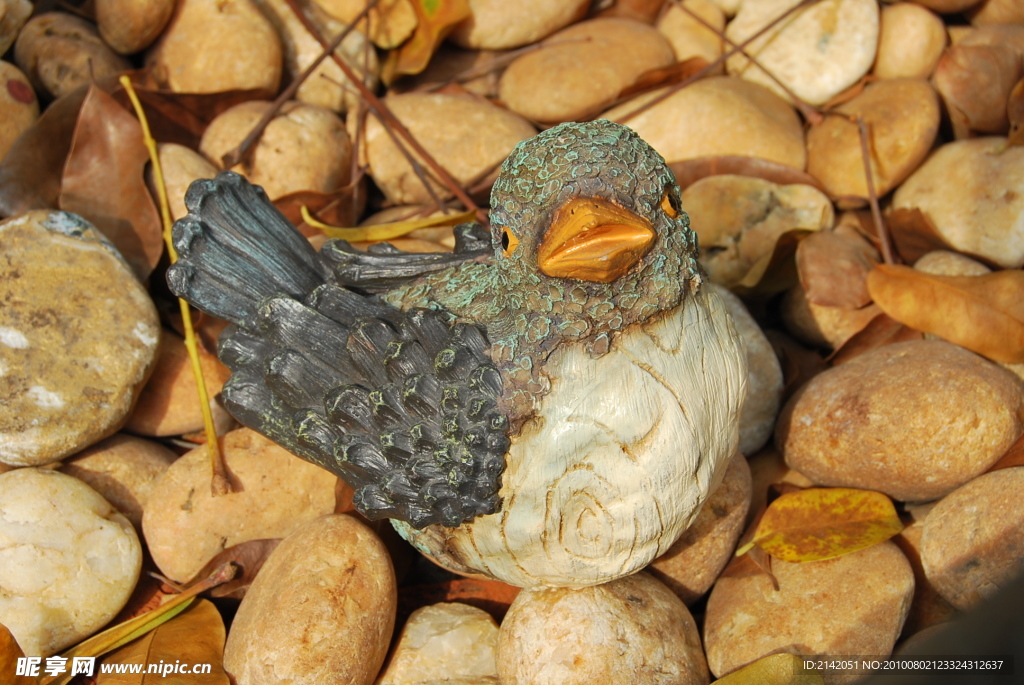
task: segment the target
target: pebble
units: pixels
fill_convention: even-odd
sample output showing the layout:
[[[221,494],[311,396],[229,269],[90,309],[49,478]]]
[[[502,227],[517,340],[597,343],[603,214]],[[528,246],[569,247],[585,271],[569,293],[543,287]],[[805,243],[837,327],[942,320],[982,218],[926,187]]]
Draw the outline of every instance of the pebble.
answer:
[[[220,169],[204,157],[190,148],[175,143],[160,143],[158,147],[158,154],[166,187],[171,217],[175,221],[185,216],[188,212],[184,200],[185,193],[192,182],[199,179],[213,179]],[[155,191],[154,182],[150,176],[149,181],[150,189]]]
[[[803,170],[807,164],[803,129],[797,114],[787,102],[766,88],[751,82],[724,76],[706,78],[678,91],[645,111],[623,122],[624,117],[664,92],[660,90],[636,97],[606,112],[602,117],[624,123],[634,130],[669,162],[712,156],[737,155],[759,158]]]
[[[751,470],[742,454],[737,454],[728,465],[721,484],[708,499],[691,525],[666,553],[654,560],[648,569],[653,576],[662,582],[690,607],[712,587],[716,579],[730,559],[743,528],[751,500]]]
[[[508,66],[499,81],[499,98],[513,111],[532,121],[551,122],[573,121],[597,112],[611,104],[623,89],[631,85],[645,72],[672,64],[675,60],[672,45],[653,27],[630,19],[598,18],[579,23],[562,30],[552,36],[539,48],[521,55]]]
[[[939,235],[955,250],[979,256],[1004,268],[1019,268],[1024,265],[1024,147],[1005,147],[1006,139],[999,137],[985,137],[951,142],[941,146],[895,191],[892,204],[894,208],[918,208],[931,219]]]
[[[161,333],[160,349],[154,373],[139,394],[139,398],[123,429],[148,437],[176,436],[204,429],[204,421],[199,401],[198,390],[184,339],[164,329]],[[199,357],[215,425],[221,434],[234,420],[214,399],[230,376],[230,370],[213,355],[199,347]]]
[[[138,533],[142,531],[143,510],[158,478],[177,458],[176,453],[156,442],[120,433],[112,436],[64,461],[59,470],[82,481],[94,489],[130,521]]]
[[[873,73],[879,78],[915,78],[926,79],[932,74],[947,43],[947,34],[945,26],[941,18],[921,5],[910,2],[899,2],[883,6],[881,11],[879,43]]]
[[[497,668],[496,664],[499,628],[493,617],[484,610],[463,603],[445,602],[422,607],[411,614],[403,627],[393,650],[375,685],[421,685],[425,682],[493,678],[497,683]]]
[[[331,192],[347,184],[350,176],[352,148],[343,120],[331,110],[290,100],[282,106],[267,126],[252,152],[247,164],[239,164],[231,169],[244,175],[254,184],[262,186],[271,200],[299,191]],[[232,107],[215,118],[206,129],[200,142],[199,151],[215,164],[222,167],[222,157],[236,148],[274,104],[264,101],[248,101]]]
[[[176,581],[188,581],[211,559],[223,550],[248,540],[285,537],[306,522],[334,510],[336,477],[320,467],[302,460],[253,431],[244,428],[230,432],[221,438],[222,455],[233,480],[240,485],[238,491],[215,497],[211,494],[211,470],[208,452],[205,446],[192,450],[173,463],[156,482],[147,502],[143,517],[143,528],[151,555],[163,574]]]
[[[839,116],[827,116],[820,125],[811,127],[807,136],[808,172],[822,183],[831,196],[852,196],[866,201],[869,196],[858,124],[853,118],[860,117],[867,125],[874,191],[880,197],[885,195],[918,168],[931,150],[938,132],[941,115],[938,95],[927,82],[919,79],[885,79],[868,84],[863,92],[834,110]]]
[[[783,376],[780,364],[770,343],[739,297],[721,285],[709,281],[709,286],[723,301],[744,344],[746,352],[748,373],[746,398],[743,405],[740,417],[738,450],[745,455],[751,455],[764,446],[772,434],[780,407],[783,388]]]
[[[140,51],[148,47],[158,38],[170,19],[175,7],[175,0],[95,0],[95,12],[98,30],[105,43],[122,55],[129,55]]]
[[[977,261],[959,253],[942,250],[935,250],[920,257],[914,264],[916,270],[935,275],[956,276],[975,276],[991,273],[991,269]]]
[[[1012,467],[984,474],[960,487],[939,501],[924,520],[921,542],[922,563],[928,580],[947,601],[958,609],[966,611],[995,594],[1024,572],[1024,511],[1021,507],[1021,494],[1024,490],[1024,468]]]
[[[5,258],[0,265],[0,302],[11,303],[0,309],[0,442],[0,461],[18,466],[44,465],[74,453],[116,432],[126,418],[155,361],[160,328],[157,314],[149,295],[119,253],[93,226],[77,215],[58,211],[36,210],[0,223],[0,238]]]
[[[417,93],[408,93],[385,97],[385,103],[431,156],[464,187],[495,176],[500,165],[518,143],[536,134],[536,129],[519,115],[475,97],[460,95]],[[368,163],[371,176],[390,202],[397,204],[431,203],[431,198],[408,162],[375,117],[369,115],[360,147],[360,161]],[[440,184],[430,181],[440,194],[449,194]],[[354,116],[349,121],[349,133],[354,137]]]
[[[942,497],[985,471],[1006,452],[1024,429],[1024,387],[1013,374],[964,349],[942,341],[910,341],[880,347],[815,376],[792,397],[780,415],[775,439],[788,464],[820,485],[875,489],[901,501],[925,501]]]
[[[33,3],[28,0],[0,0],[0,55],[6,54],[15,41],[22,27],[30,17],[33,11]]]
[[[657,22],[656,27],[669,41],[674,51],[677,62],[682,62],[697,56],[711,62],[720,57],[723,52],[723,42],[720,36],[686,12],[682,7],[686,7],[720,32],[724,31],[726,23],[725,15],[721,8],[710,0],[686,0],[678,5],[670,3]]]
[[[704,178],[685,189],[682,194],[682,203],[697,233],[702,252],[700,262],[712,280],[726,287],[736,286],[759,260],[769,258],[779,237],[785,232],[798,229],[817,231],[831,228],[836,218],[832,203],[826,195],[812,186],[796,184],[781,185],[755,177],[732,175],[719,175]]]
[[[283,540],[268,558],[242,601],[235,616],[224,648],[224,666],[238,685],[277,685],[283,683],[345,683],[351,685],[371,685],[383,662],[392,636],[396,614],[397,594],[394,572],[386,547],[368,527],[349,515],[333,514],[308,521]]]
[[[616,685],[629,682],[633,685],[705,685],[710,680],[695,621],[683,602],[663,584],[644,571],[608,583],[581,589],[553,588],[527,588],[520,592],[509,608],[500,630],[498,657],[498,671],[502,685]]]
[[[882,313],[881,309],[873,303],[858,309],[849,309],[819,305],[809,302],[802,286],[798,284],[787,291],[780,304],[780,313],[787,331],[803,343],[815,347],[826,349],[837,349],[866,326],[876,316]]]
[[[974,4],[968,16],[972,24],[976,26],[984,26],[1010,24],[1024,25],[1024,7],[1016,0],[982,0],[982,2]]]
[[[914,577],[910,564],[894,543],[886,541],[849,554],[822,561],[794,563],[771,559],[771,570],[780,588],[775,590],[767,574],[719,578],[708,600],[704,628],[704,643],[711,672],[719,678],[762,657],[782,651],[802,655],[890,655],[909,609],[914,589]],[[837,677],[825,674],[824,683],[846,682]]]
[[[892,539],[900,548],[910,563],[915,577],[914,597],[903,629],[903,637],[913,636],[923,630],[954,619],[957,614],[956,609],[940,595],[924,571],[921,556],[921,543],[927,511],[920,512],[916,510],[927,510],[933,508],[933,503],[909,509],[916,518]]]
[[[590,2],[586,0],[523,0],[513,3],[502,0],[469,0],[471,16],[456,26],[448,39],[461,47],[494,50],[501,50],[519,47],[537,42],[586,15]]]
[[[146,63],[157,83],[174,92],[185,93],[216,93],[237,90],[258,89],[276,93],[281,80],[283,65],[282,45],[274,27],[251,0],[179,0],[175,13],[160,39],[146,54]]]
[[[0,475],[0,602],[0,622],[10,630],[24,653],[29,656],[50,656],[93,634],[114,618],[128,600],[140,575],[143,549],[131,524],[92,488],[73,477],[53,471],[25,467]]]
[[[821,105],[859,80],[874,64],[879,35],[879,8],[876,0],[825,0],[798,12],[787,20],[779,23],[748,44],[745,50],[797,97],[812,105]],[[734,44],[745,43],[786,11],[798,4],[799,0],[761,0],[742,3],[736,16],[727,26],[726,35]],[[763,70],[738,53],[726,60],[729,73],[766,86],[788,100],[790,95]]]
[[[0,61],[0,123],[0,162],[4,158],[16,139],[39,118],[39,104],[36,95],[25,74],[10,62]]]

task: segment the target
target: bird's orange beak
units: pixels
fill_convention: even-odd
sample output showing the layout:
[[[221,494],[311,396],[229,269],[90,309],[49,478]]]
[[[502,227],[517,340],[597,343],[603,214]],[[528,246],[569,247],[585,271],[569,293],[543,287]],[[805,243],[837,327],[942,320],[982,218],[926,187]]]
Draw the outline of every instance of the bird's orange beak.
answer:
[[[654,243],[655,233],[649,221],[618,205],[602,198],[576,198],[565,204],[555,212],[553,219],[538,248],[538,264],[541,271],[548,276],[607,283],[614,281],[638,262]]]

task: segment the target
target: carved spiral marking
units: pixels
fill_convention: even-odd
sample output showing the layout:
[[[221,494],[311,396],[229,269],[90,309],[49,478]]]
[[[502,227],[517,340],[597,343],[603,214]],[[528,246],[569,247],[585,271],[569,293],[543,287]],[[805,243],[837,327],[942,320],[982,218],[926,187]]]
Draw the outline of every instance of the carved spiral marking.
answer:
[[[609,505],[622,498],[622,494],[617,487],[585,466],[581,466],[567,472],[551,484],[545,513],[546,555],[552,559],[568,556],[569,563],[588,563],[598,560],[610,560],[628,553],[628,549],[616,549],[616,541],[632,539],[637,523],[632,517],[616,517]]]

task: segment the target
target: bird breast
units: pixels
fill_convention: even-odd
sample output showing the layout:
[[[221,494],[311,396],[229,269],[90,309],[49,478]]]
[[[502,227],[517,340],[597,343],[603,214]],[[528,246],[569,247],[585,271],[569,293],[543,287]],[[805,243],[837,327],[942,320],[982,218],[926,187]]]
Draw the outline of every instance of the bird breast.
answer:
[[[746,390],[746,362],[742,344],[720,299],[706,286],[676,308],[651,321],[633,326],[616,336],[609,353],[594,360],[580,344],[563,345],[551,355],[544,368],[552,383],[536,414],[512,441],[502,482],[502,510],[450,529],[432,525],[421,532],[399,523],[395,527],[419,549],[455,571],[478,573],[519,586],[543,585],[581,587],[602,583],[635,572],[666,551],[690,524],[718,482],[737,446],[738,418]]]

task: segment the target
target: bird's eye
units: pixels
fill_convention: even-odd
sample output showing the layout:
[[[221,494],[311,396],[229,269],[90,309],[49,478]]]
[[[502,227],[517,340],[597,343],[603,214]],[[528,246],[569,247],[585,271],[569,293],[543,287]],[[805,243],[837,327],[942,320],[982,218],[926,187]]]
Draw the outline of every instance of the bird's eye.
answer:
[[[508,228],[504,228],[502,234],[501,241],[501,245],[503,253],[506,257],[511,256],[519,245],[519,240]]]
[[[660,205],[665,214],[672,218],[677,218],[682,210],[678,199],[671,189],[666,189],[661,200]]]

